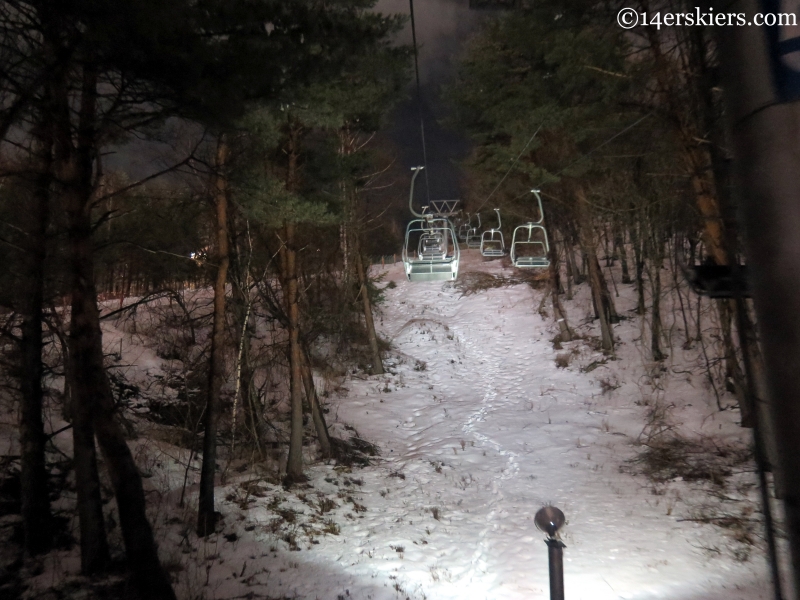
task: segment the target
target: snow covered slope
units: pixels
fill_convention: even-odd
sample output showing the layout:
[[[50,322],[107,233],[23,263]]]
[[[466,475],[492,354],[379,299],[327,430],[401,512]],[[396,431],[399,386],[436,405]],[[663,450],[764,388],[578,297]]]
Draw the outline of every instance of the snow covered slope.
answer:
[[[732,542],[723,530],[691,518],[704,501],[703,489],[678,480],[656,486],[624,467],[642,448],[633,444],[643,431],[649,387],[642,383],[650,366],[631,341],[641,333],[635,317],[614,327],[621,339],[617,358],[585,373],[579,368],[603,359],[583,339],[563,346],[572,358],[569,368],[558,368],[551,339],[557,330],[536,312],[543,293],[522,285],[492,289],[464,297],[448,283],[407,283],[398,264],[387,268],[386,280],[395,282],[382,309],[380,331],[394,346],[387,376],[349,378],[345,391],[331,401],[331,415],[380,447],[380,458],[367,468],[350,470],[321,465],[310,468],[311,484],[300,496],[273,488],[243,512],[236,543],[223,544],[226,568],[219,567],[215,597],[222,598],[253,592],[312,599],[388,599],[403,598],[501,600],[548,598],[547,550],[532,520],[537,510],[550,502],[563,510],[569,521],[563,532],[567,599],[655,598],[748,600],[771,597],[763,549],[753,549],[748,561],[727,551]],[[683,352],[677,347],[660,384],[661,398],[676,410],[686,431],[745,441],[750,433],[735,426],[736,412],[719,412],[700,376],[684,375]],[[315,514],[330,526],[330,534],[285,537],[286,523],[265,533],[272,514],[263,505],[277,494],[298,522]],[[580,295],[566,304],[573,327],[590,335],[594,324],[581,322],[589,308],[587,297]],[[468,252],[462,268],[513,276],[497,262],[483,263],[476,252]],[[259,565],[270,572],[244,581],[236,576],[243,562]],[[632,307],[628,287],[620,300],[620,310]],[[241,512],[230,502],[221,509],[224,514]],[[256,522],[260,527],[247,533],[245,525]],[[751,494],[754,478],[745,474]]]
[[[710,444],[712,456],[745,455],[750,433],[736,425],[738,410],[720,411],[696,346],[683,348],[678,313],[665,310],[665,332],[674,339],[664,363],[651,363],[642,347],[647,324],[629,310],[635,306],[635,288],[619,285],[618,312],[631,317],[614,326],[618,355],[611,361],[595,350],[597,333],[585,284],[564,305],[579,339],[554,349],[555,324],[538,313],[544,292],[521,283],[464,295],[452,284],[406,282],[400,264],[385,267],[386,299],[378,318],[380,334],[392,342],[383,377],[353,372],[342,382],[318,381],[328,389],[329,426],[338,438],[358,437],[375,444],[381,453],[365,468],[318,463],[308,466],[309,483],[285,491],[272,473],[224,464],[224,484],[217,488],[221,532],[199,541],[194,534],[198,458],[187,468],[190,452],[146,431],[147,420],[139,424],[142,437],[132,443],[149,490],[148,506],[166,566],[174,573],[179,597],[186,600],[245,598],[327,600],[528,600],[549,598],[546,546],[533,521],[536,510],[549,503],[563,509],[568,521],[563,531],[566,599],[573,600],[639,599],[708,600],[751,600],[771,598],[752,464],[744,460],[720,470],[724,480],[708,483],[712,476],[649,478],[640,474],[643,443],[661,431]],[[110,321],[103,326],[109,352],[119,351],[119,370],[143,389],[148,382],[157,390],[170,366],[145,343],[146,334],[133,334]],[[77,547],[50,554],[28,593],[32,597],[51,586],[87,586],[78,574]],[[511,279],[519,273],[466,251],[460,277],[477,271]],[[69,453],[69,431],[58,435],[57,444]],[[184,480],[187,505],[179,507]]]

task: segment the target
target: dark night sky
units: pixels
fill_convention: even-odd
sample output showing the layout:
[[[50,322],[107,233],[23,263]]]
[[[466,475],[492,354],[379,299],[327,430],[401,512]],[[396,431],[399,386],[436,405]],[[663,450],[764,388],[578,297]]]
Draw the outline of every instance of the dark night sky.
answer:
[[[465,41],[476,28],[481,14],[468,9],[469,0],[416,0],[414,6],[421,79],[429,178],[431,199],[449,199],[462,197],[460,170],[455,163],[465,157],[469,151],[469,142],[456,132],[445,130],[438,122],[448,116],[448,110],[440,98],[441,87],[454,77],[458,57]],[[409,91],[411,100],[400,105],[395,113],[390,136],[400,151],[400,159],[407,168],[423,163],[423,159],[416,91],[413,84]],[[375,9],[384,13],[409,14],[409,0],[379,0]],[[410,22],[397,40],[402,43],[411,43]],[[423,177],[419,176],[416,198],[421,200],[425,198]]]

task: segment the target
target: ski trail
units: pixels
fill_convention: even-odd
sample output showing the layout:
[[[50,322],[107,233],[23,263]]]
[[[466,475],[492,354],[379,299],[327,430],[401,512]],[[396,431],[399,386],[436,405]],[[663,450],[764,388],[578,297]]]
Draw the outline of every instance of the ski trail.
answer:
[[[482,448],[493,450],[503,461],[500,466],[499,475],[494,477],[488,487],[491,493],[491,498],[488,503],[485,519],[485,525],[479,533],[477,545],[471,559],[471,565],[466,578],[470,583],[478,576],[485,584],[490,573],[493,553],[490,535],[499,529],[496,519],[503,511],[503,503],[505,499],[503,488],[506,481],[515,478],[519,472],[518,457],[516,453],[505,448],[503,444],[480,431],[481,424],[491,423],[491,417],[496,408],[500,409],[507,402],[498,395],[498,379],[503,369],[508,347],[504,347],[504,356],[487,355],[474,340],[465,344],[467,348],[472,349],[478,362],[486,366],[481,376],[484,392],[480,405],[466,420],[462,428],[463,432],[476,440]],[[463,331],[460,335],[469,335],[468,331]],[[479,330],[477,334],[485,334]],[[506,394],[506,400],[511,394]],[[500,330],[499,335],[505,333]]]
[[[410,303],[402,305],[409,319],[395,332],[395,336],[406,335],[402,341],[410,355],[422,357],[417,348],[426,353],[427,373],[420,377],[438,403],[418,408],[400,424],[400,429],[407,429],[406,450],[398,461],[413,472],[411,478],[424,502],[435,479],[414,465],[421,460],[435,464],[449,440],[462,440],[462,451],[466,443],[484,456],[480,463],[446,459],[441,462],[455,481],[473,481],[473,469],[478,469],[476,486],[469,491],[476,498],[473,509],[458,512],[453,520],[469,523],[479,531],[470,548],[460,548],[454,551],[464,556],[464,567],[457,578],[461,584],[487,586],[498,577],[495,563],[504,559],[496,546],[502,527],[501,519],[508,513],[505,486],[519,474],[518,456],[492,432],[498,429],[496,416],[503,414],[520,396],[523,377],[509,374],[517,366],[507,364],[512,345],[497,342],[505,333],[506,318],[502,319],[500,328],[477,309],[474,297],[468,305],[455,290],[450,289],[437,296],[437,303],[420,308]],[[414,327],[424,328],[433,324],[440,325],[449,333],[445,338],[453,343],[458,362],[448,378],[448,367],[455,361],[442,361],[453,355],[437,344],[424,346],[412,345]],[[498,310],[508,299],[504,294],[491,300]],[[463,394],[464,381],[470,382],[471,394]],[[418,426],[417,422],[427,422],[426,427]],[[442,415],[445,419],[435,419],[433,415]]]
[[[365,486],[338,489],[344,513],[351,494],[368,510],[343,516],[342,538],[321,539],[321,545],[342,569],[352,598],[382,600],[401,598],[447,600],[528,600],[548,597],[547,550],[534,524],[534,515],[543,504],[555,504],[567,514],[565,569],[570,597],[576,600],[612,600],[620,598],[732,597],[700,594],[708,585],[717,590],[751,580],[748,567],[707,565],[696,550],[699,544],[722,544],[714,531],[675,521],[677,496],[659,496],[618,467],[635,454],[629,440],[641,431],[640,391],[632,391],[635,368],[606,361],[586,343],[567,344],[562,351],[575,357],[570,368],[556,369],[552,322],[535,312],[542,293],[522,284],[464,295],[453,285],[409,284],[396,268],[389,273],[397,285],[387,295],[389,303],[381,318],[384,335],[392,340],[397,352],[386,377],[348,381],[349,392],[337,404],[344,422],[369,424],[362,434],[380,441],[382,458],[375,468],[358,472]],[[506,275],[500,263],[484,263],[473,253],[464,260],[473,270]],[[597,388],[604,379],[623,385],[621,393]],[[631,363],[634,330],[620,347]],[[592,360],[606,365],[590,375],[579,368]],[[341,590],[332,590],[319,600],[335,600]]]

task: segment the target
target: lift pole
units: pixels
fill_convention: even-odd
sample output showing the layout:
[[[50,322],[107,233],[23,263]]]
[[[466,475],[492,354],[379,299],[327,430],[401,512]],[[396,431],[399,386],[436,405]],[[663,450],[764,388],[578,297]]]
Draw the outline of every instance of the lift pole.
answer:
[[[786,528],[789,540],[794,587],[800,594],[800,319],[797,308],[800,304],[800,37],[793,37],[795,28],[777,25],[771,26],[717,27],[725,85],[726,103],[735,154],[735,168],[740,194],[740,219],[745,229],[745,245],[752,277],[753,295],[765,359],[771,401],[769,415],[776,439],[779,471],[784,475]],[[756,13],[780,13],[781,2],[777,0],[739,0],[732,2],[714,2],[717,11],[744,13],[746,21],[753,23]],[[781,597],[777,561],[772,548],[771,557],[776,599]]]

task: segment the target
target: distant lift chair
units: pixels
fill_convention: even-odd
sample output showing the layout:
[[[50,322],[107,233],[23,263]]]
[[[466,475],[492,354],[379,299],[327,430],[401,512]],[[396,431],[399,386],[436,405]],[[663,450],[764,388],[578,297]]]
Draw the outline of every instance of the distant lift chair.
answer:
[[[480,250],[482,257],[493,258],[498,258],[506,255],[504,241],[501,229],[501,224],[500,210],[495,208],[498,220],[498,227],[484,231],[481,236]]]
[[[481,224],[480,214],[478,212],[476,215],[478,223],[476,227],[471,227],[467,233],[466,240],[466,244],[468,248],[480,248],[481,242],[481,237],[482,237],[480,232]]]
[[[458,229],[458,240],[462,242],[466,242],[468,234],[471,228],[471,218],[468,212],[467,215],[467,220],[461,223]]]
[[[540,196],[538,190],[530,190],[536,195],[539,211],[539,220],[516,227],[513,233],[510,254],[511,261],[514,266],[521,269],[536,268],[546,268],[550,266],[549,253],[549,244],[546,230],[542,224],[544,215]]]
[[[420,214],[413,209],[413,198],[414,182],[422,167],[415,167],[412,179],[409,203],[412,214],[420,218],[412,220],[407,227],[402,254],[402,258],[407,278],[411,282],[432,281],[451,281],[457,278],[460,256],[455,229],[449,219],[435,214]]]

